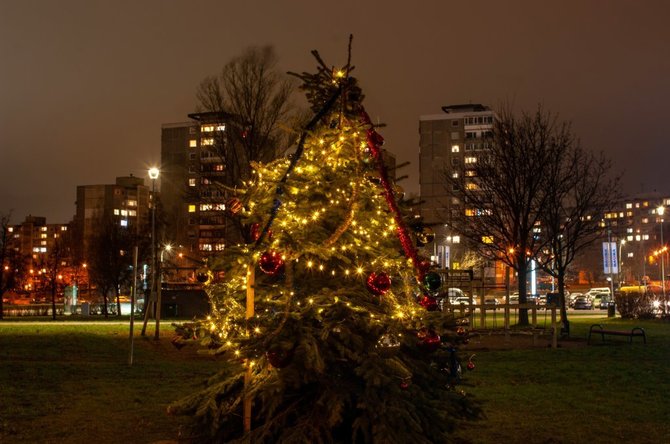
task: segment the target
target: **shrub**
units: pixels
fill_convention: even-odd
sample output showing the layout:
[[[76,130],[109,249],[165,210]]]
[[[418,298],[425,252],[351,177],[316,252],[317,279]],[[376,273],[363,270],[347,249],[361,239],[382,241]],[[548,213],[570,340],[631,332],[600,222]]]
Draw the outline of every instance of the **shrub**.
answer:
[[[620,315],[624,319],[649,319],[655,317],[653,304],[654,296],[652,292],[629,291],[615,292],[615,302]]]

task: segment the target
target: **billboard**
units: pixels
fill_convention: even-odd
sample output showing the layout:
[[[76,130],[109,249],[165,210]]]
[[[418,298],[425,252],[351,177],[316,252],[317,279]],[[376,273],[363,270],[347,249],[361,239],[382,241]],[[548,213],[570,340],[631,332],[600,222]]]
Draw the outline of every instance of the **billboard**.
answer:
[[[617,251],[617,242],[603,242],[602,247],[604,270],[604,274],[617,274],[619,270]]]

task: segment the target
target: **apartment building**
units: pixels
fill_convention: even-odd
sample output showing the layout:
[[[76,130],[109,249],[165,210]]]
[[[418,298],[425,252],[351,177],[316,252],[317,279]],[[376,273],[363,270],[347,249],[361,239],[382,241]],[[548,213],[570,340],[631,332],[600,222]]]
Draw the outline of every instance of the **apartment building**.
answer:
[[[144,179],[131,175],[122,177],[117,177],[114,184],[81,185],[77,187],[76,212],[73,223],[75,246],[81,249],[79,253],[83,260],[88,260],[87,255],[93,240],[105,222],[113,219],[120,226],[132,231],[139,236],[148,236],[151,220],[151,212],[155,201],[150,187],[146,185]]]
[[[420,147],[419,158],[421,209],[421,215],[425,223],[433,227],[435,238],[433,244],[428,246],[434,261],[442,268],[458,269],[465,252],[464,240],[461,235],[465,220],[466,209],[462,198],[458,197],[457,189],[447,190],[447,176],[454,178],[466,178],[474,173],[470,168],[477,160],[477,156],[490,147],[493,129],[494,111],[480,103],[442,106],[442,113],[421,116],[419,120]]]
[[[221,113],[196,113],[188,115],[192,120],[186,122],[163,124],[161,130],[161,200],[167,219],[166,238],[175,244],[181,246],[186,253],[197,258],[205,257],[224,250],[226,244],[227,228],[225,215],[226,203],[225,193],[221,185],[224,181],[226,170],[222,156],[217,147],[225,146],[226,129],[225,116]]]

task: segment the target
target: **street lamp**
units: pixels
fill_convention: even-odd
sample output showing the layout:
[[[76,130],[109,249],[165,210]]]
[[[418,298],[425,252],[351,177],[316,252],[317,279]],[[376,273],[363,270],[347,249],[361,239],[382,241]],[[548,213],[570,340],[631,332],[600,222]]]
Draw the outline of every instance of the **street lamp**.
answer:
[[[619,243],[619,249],[618,262],[619,268],[618,266],[619,278],[619,289],[620,289],[623,283],[623,279],[625,279],[625,275],[623,272],[623,258],[622,253],[623,247],[626,243],[626,239],[621,239]]]
[[[663,217],[665,208],[661,204],[657,209],[657,213],[660,217],[659,221],[660,223],[660,233],[661,251],[664,247],[663,234]],[[661,253],[661,272],[662,290],[663,300],[665,304],[666,302],[665,279],[664,261],[664,255],[665,254]]]
[[[141,333],[143,337],[145,334],[148,317],[151,306],[156,300],[156,270],[157,266],[156,247],[156,240],[155,217],[156,208],[155,195],[156,179],[159,177],[160,171],[157,167],[153,167],[148,170],[148,175],[152,181],[151,202],[151,255],[152,259],[151,272],[150,302],[145,306],[145,316],[143,328]],[[155,309],[157,314],[161,308],[157,303]],[[156,316],[158,326],[159,315]]]

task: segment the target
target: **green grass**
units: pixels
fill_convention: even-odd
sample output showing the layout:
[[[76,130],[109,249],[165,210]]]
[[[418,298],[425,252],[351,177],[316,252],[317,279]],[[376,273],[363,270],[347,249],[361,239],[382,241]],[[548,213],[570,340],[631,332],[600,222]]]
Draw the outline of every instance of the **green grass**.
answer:
[[[224,364],[187,348],[177,351],[170,343],[172,327],[162,324],[160,341],[153,341],[153,325],[148,329],[149,339],[135,338],[134,366],[128,366],[128,324],[54,324],[50,321],[36,323],[7,321],[0,322],[0,443],[148,443],[164,440],[177,440],[182,419],[166,415],[167,405],[199,388],[205,379]],[[651,443],[666,442],[670,432],[670,323],[657,321],[631,322],[618,319],[572,317],[572,335],[585,340],[590,324],[603,323],[609,327],[627,329],[639,325],[645,328],[649,337],[646,347],[637,337],[631,347],[626,338],[616,337],[603,344],[598,336],[593,346],[477,351],[475,371],[467,373],[467,384],[462,388],[481,403],[487,417],[484,421],[465,425],[459,429],[458,437],[473,443],[509,442],[540,443]],[[142,322],[134,326],[138,334]]]
[[[648,345],[643,345],[640,338],[635,338],[633,345],[628,345],[628,338],[614,337],[603,343],[600,337],[596,337],[591,346],[550,349],[491,351],[476,354],[476,371],[468,373],[468,394],[481,401],[487,416],[486,421],[470,425],[459,432],[460,436],[474,443],[507,442],[542,443],[613,443],[618,442],[641,443],[654,443],[667,442],[670,430],[670,324],[657,321],[623,321],[619,319],[572,317],[572,336],[585,339],[590,325],[596,323],[606,324],[608,328],[628,330],[637,325],[644,327],[648,335]]]
[[[162,325],[163,338],[159,341],[153,340],[153,328],[149,328],[150,339],[136,337],[135,342],[133,367],[128,365],[129,347],[128,326],[119,324],[101,325],[50,325],[49,321],[39,324],[0,322],[0,438],[1,443],[33,443],[37,442],[82,443],[152,442],[177,438],[181,419],[168,416],[165,411],[169,403],[195,390],[205,377],[214,373],[221,363],[185,349],[178,351],[170,344],[171,328],[167,325]]]

